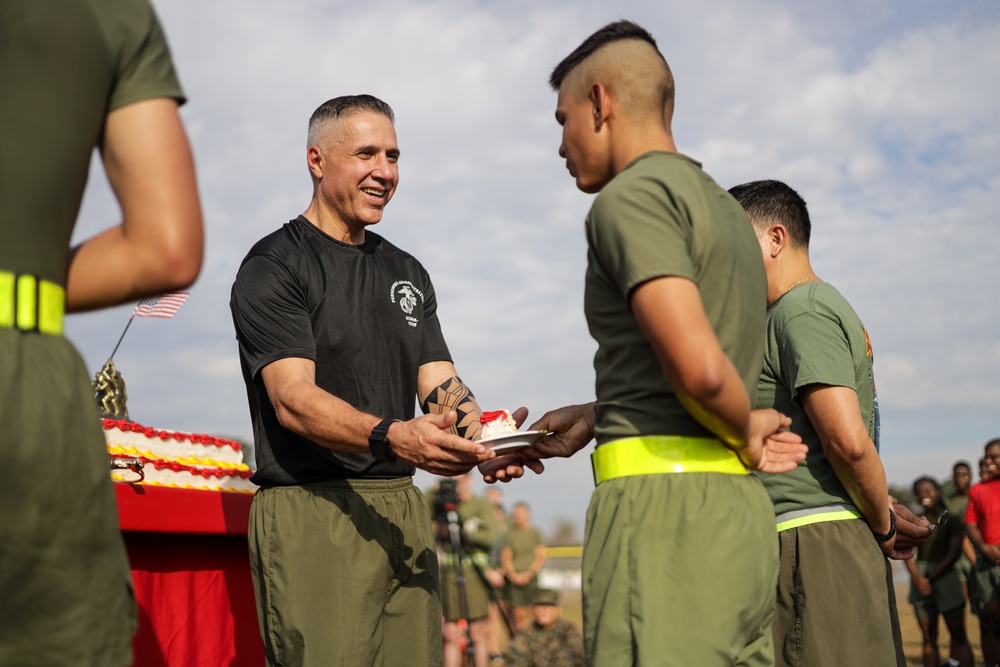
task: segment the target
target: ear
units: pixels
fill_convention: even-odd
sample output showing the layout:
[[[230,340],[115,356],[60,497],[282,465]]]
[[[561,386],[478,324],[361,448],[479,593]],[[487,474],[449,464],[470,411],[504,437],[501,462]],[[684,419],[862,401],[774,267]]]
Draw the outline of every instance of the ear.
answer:
[[[605,86],[601,82],[597,82],[592,85],[588,96],[592,105],[593,116],[595,131],[599,131],[607,121],[611,113],[611,99],[610,94]]]
[[[768,244],[767,250],[772,258],[776,258],[787,247],[789,238],[787,229],[781,223],[775,223],[768,228],[765,234],[765,238]]]
[[[313,145],[308,147],[307,152],[307,165],[312,176],[319,181],[323,176],[323,165],[324,159],[322,154],[317,146]]]

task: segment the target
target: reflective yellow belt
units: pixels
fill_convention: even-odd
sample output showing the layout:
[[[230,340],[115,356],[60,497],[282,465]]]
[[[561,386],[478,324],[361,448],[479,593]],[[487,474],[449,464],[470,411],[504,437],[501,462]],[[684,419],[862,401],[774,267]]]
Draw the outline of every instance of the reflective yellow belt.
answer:
[[[833,504],[824,506],[786,512],[776,516],[775,522],[777,532],[782,532],[787,530],[817,523],[824,522],[859,519],[864,517],[854,505],[846,504]]]
[[[677,436],[642,436],[617,440],[598,446],[591,456],[595,481],[595,485],[620,477],[655,474],[701,472],[744,475],[749,471],[736,454],[718,439]]]
[[[24,331],[33,331],[53,335],[61,335],[63,331],[63,319],[65,311],[65,292],[64,288],[49,281],[27,274],[17,275],[10,272],[0,271],[0,329],[10,329],[14,328]]]

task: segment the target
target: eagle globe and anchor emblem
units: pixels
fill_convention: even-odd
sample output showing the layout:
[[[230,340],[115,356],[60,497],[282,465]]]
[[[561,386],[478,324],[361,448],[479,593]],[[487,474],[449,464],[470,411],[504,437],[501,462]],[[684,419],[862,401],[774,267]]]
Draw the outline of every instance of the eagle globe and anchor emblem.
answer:
[[[413,327],[417,327],[418,319],[412,315],[419,302],[423,300],[424,296],[420,290],[418,289],[409,281],[402,280],[394,283],[391,289],[391,301],[395,303],[398,298],[398,304],[405,315],[408,324]]]

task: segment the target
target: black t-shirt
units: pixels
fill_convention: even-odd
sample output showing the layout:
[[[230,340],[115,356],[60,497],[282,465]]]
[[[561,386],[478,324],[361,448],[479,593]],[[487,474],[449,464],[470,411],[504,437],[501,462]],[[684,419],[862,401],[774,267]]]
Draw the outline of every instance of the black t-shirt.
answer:
[[[451,361],[436,314],[436,297],[428,274],[416,259],[369,230],[363,244],[356,246],[336,241],[301,216],[256,243],[243,261],[232,290],[231,306],[254,430],[257,470],[251,480],[262,486],[281,486],[344,478],[369,477],[385,478],[412,475],[415,469],[403,462],[374,463],[370,455],[335,452],[285,429],[279,424],[259,371],[278,359],[296,357],[316,362],[316,385],[360,410],[381,417],[408,420],[414,416],[419,366],[434,361]]]

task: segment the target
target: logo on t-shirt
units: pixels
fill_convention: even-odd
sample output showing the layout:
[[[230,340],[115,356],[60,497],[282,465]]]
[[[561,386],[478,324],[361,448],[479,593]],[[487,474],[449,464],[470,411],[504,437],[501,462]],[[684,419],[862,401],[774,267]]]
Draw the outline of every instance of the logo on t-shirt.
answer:
[[[390,291],[390,298],[393,303],[398,303],[409,325],[413,327],[417,326],[419,320],[413,316],[414,311],[418,305],[418,296],[421,304],[424,299],[423,293],[412,284],[412,282],[404,280],[394,282]]]

